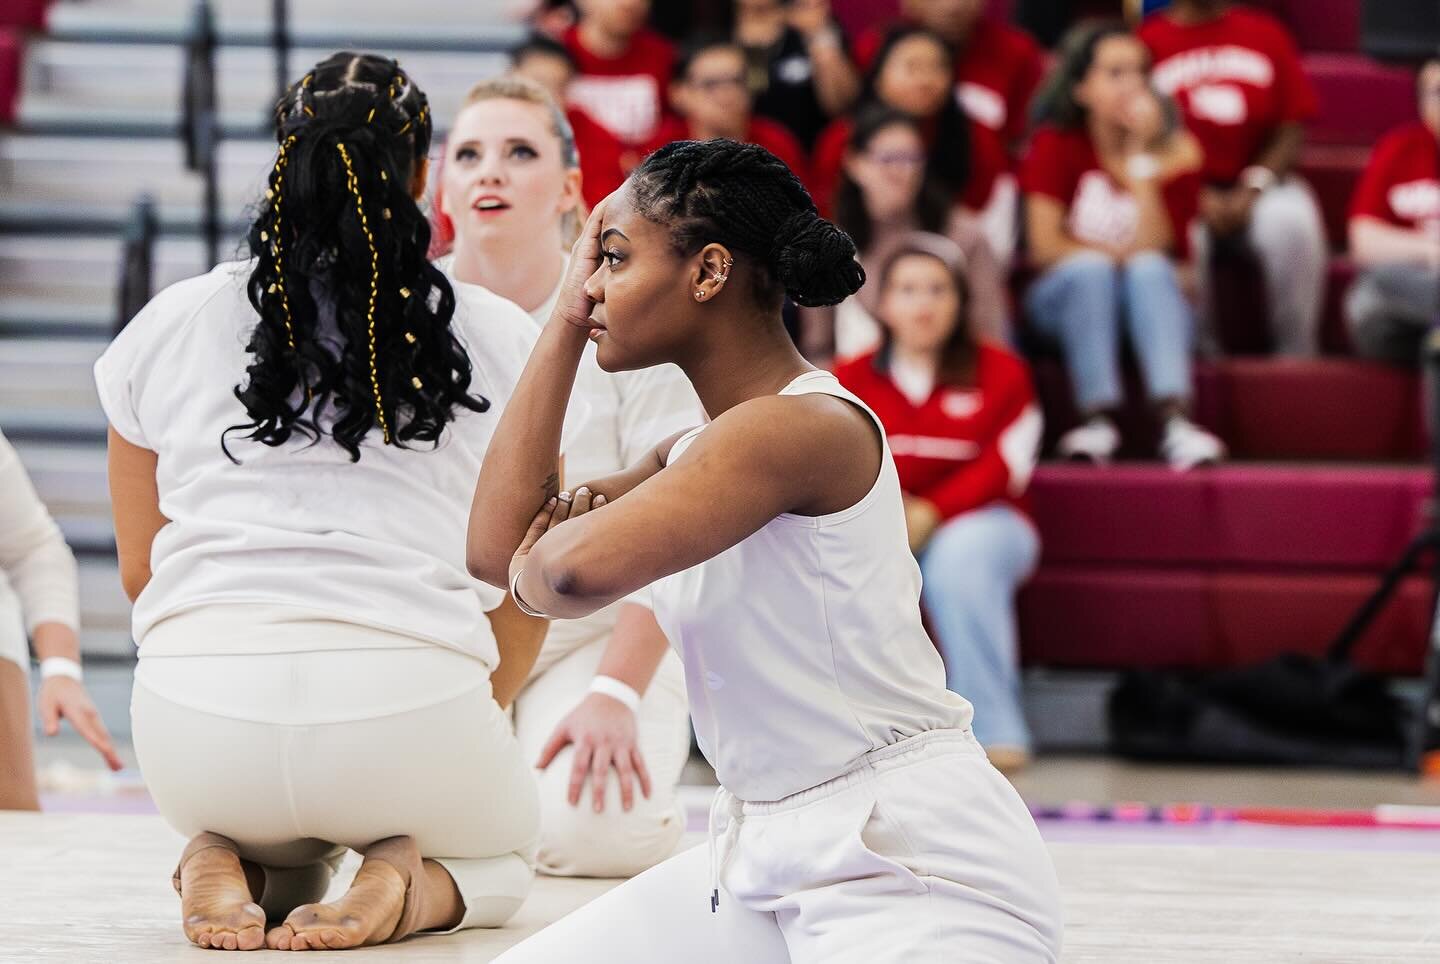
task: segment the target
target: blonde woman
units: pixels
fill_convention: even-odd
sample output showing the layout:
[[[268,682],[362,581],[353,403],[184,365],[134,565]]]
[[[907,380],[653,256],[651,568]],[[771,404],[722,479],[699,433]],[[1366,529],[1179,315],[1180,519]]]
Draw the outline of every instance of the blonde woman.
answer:
[[[515,704],[516,732],[522,747],[540,770],[542,829],[539,868],[555,875],[632,876],[670,856],[685,828],[674,791],[690,747],[683,671],[646,602],[624,599],[582,620],[553,622],[536,666]],[[547,92],[529,80],[507,76],[474,87],[453,126],[445,156],[439,204],[456,230],[450,276],[458,291],[476,283],[516,302],[542,325],[548,321],[558,297],[582,199],[579,160],[570,126]],[[614,374],[601,371],[592,345],[579,366],[574,397],[589,408],[588,419],[566,452],[565,476],[583,481],[623,470],[667,437],[704,419],[697,396],[675,365]]]

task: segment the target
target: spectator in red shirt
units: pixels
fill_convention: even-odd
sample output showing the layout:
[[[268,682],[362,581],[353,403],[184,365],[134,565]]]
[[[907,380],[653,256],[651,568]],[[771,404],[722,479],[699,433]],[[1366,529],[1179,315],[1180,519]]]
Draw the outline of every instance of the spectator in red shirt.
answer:
[[[579,71],[568,92],[569,103],[580,106],[624,144],[638,147],[653,137],[662,120],[665,107],[664,93],[671,77],[675,53],[669,41],[645,27],[650,7],[649,0],[576,0],[581,19],[562,38]]]
[[[1160,452],[1177,470],[1219,460],[1225,451],[1219,440],[1193,423],[1187,415],[1191,393],[1192,311],[1181,290],[1175,259],[1185,257],[1188,226],[1195,214],[1202,154],[1194,138],[1178,126],[1148,82],[1146,50],[1121,23],[1081,26],[1068,35],[1054,77],[1036,102],[1041,123],[1021,171],[1031,260],[1043,271],[1025,298],[1026,313],[1037,332],[1060,343],[1083,422],[1062,436],[1058,448],[1064,457],[1106,463],[1120,446],[1120,435],[1108,413],[1122,402],[1121,351],[1124,334],[1134,349],[1149,397],[1165,427]]]
[[[976,336],[1002,343],[1009,339],[1008,303],[1003,272],[974,216],[955,204],[949,191],[927,172],[925,146],[919,124],[907,114],[874,105],[858,113],[835,200],[835,221],[855,240],[861,263],[877,275],[895,247],[917,229],[946,235],[964,253],[969,323]],[[881,339],[881,328],[873,316],[879,300],[879,283],[867,283],[855,296],[834,307],[801,309],[803,346],[811,359],[835,358],[844,361],[873,351]]]
[[[569,89],[576,75],[576,66],[567,49],[557,41],[538,34],[511,51],[512,74],[533,80],[543,86],[559,104],[567,104],[565,111],[580,154],[583,176],[583,194],[587,206],[592,207],[619,187],[638,159],[635,151],[627,148],[581,106],[567,103]]]
[[[904,0],[900,6],[904,21],[924,26],[940,34],[954,50],[955,95],[970,120],[973,161],[969,194],[971,206],[980,212],[991,247],[1007,263],[1017,240],[1015,160],[1027,134],[1030,103],[1045,71],[1041,49],[1027,33],[985,13],[986,0]],[[884,30],[873,27],[855,39],[854,58],[862,70],[867,70],[883,43]]]
[[[1440,185],[1440,58],[1432,58],[1420,69],[1418,81],[1419,122],[1404,125],[1389,133],[1378,143],[1352,200],[1348,228],[1350,253],[1364,271],[1349,292],[1346,305],[1352,338],[1357,351],[1365,357],[1412,367],[1420,361],[1423,338],[1440,316]]]
[[[1307,185],[1293,174],[1303,137],[1303,123],[1317,112],[1316,96],[1302,68],[1295,43],[1281,23],[1269,14],[1218,0],[1177,0],[1167,9],[1148,17],[1139,34],[1153,54],[1153,81],[1158,91],[1179,101],[1185,120],[1206,151],[1200,207],[1204,228],[1201,245],[1247,245],[1259,259],[1266,282],[1269,316],[1278,353],[1293,357],[1317,354],[1327,253],[1321,211]]]
[[[666,119],[646,149],[645,154],[675,140],[704,140],[724,138],[761,145],[781,160],[804,181],[807,177],[808,165],[801,146],[786,128],[773,121],[753,115],[751,98],[746,81],[744,53],[728,39],[698,42],[677,61],[674,80],[668,91],[677,116]]]
[[[1027,762],[1032,741],[1020,705],[1014,596],[1038,561],[1039,539],[1026,511],[1025,492],[1036,463],[1043,422],[1025,362],[997,344],[977,338],[971,326],[964,254],[952,241],[934,234],[913,234],[898,243],[877,280],[884,335],[880,350],[838,368],[838,379],[875,411],[886,431],[904,493],[907,527],[923,573],[923,602],[945,657],[948,685],[974,703],[973,733],[999,768],[1012,771]]]
[[[829,119],[843,114],[853,105],[860,92],[861,79],[846,50],[845,37],[831,15],[829,0],[735,0],[734,39],[746,54],[747,78],[757,113],[787,126],[808,152]]]
[[[867,75],[859,107],[883,106],[902,112],[917,120],[926,136],[928,173],[974,210],[979,199],[966,190],[971,181],[970,126],[951,94],[952,52],[939,35],[922,27],[900,26],[889,32]],[[822,212],[831,211],[854,124],[848,117],[832,122],[818,139],[812,162],[811,193]]]

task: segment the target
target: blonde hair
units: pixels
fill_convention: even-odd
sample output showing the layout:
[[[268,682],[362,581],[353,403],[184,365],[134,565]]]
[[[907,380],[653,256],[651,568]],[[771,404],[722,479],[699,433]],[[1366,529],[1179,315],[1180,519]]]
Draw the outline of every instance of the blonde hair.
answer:
[[[535,105],[542,108],[548,115],[552,132],[560,142],[562,163],[566,169],[580,169],[580,158],[573,129],[563,109],[543,86],[528,78],[515,75],[503,75],[474,84],[465,97],[460,110],[478,103],[497,99],[512,100]],[[562,216],[562,235],[565,246],[569,246],[578,235],[582,220],[581,208],[584,204],[583,198],[575,209]]]

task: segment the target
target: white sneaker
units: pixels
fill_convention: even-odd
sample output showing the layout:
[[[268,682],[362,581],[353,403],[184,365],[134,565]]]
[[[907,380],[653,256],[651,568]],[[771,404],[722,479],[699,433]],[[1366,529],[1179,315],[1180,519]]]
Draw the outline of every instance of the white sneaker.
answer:
[[[1057,449],[1060,455],[1067,459],[1089,461],[1103,465],[1111,461],[1121,442],[1119,431],[1109,419],[1103,416],[1097,416],[1064,434],[1058,442]]]
[[[1175,415],[1166,424],[1159,452],[1176,471],[1185,471],[1204,464],[1212,464],[1220,461],[1226,457],[1227,449],[1220,439],[1183,416]]]

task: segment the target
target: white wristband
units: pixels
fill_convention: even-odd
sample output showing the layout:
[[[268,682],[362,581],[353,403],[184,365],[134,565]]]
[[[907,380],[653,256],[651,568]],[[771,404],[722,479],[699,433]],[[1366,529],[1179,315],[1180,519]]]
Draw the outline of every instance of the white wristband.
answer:
[[[509,585],[510,595],[520,610],[527,615],[534,617],[549,619],[550,617],[544,613],[533,609],[525,603],[518,593],[518,582],[524,571],[523,567],[514,574]]]
[[[1239,180],[1240,184],[1261,193],[1279,182],[1276,173],[1270,168],[1263,165],[1252,165],[1242,170]]]
[[[637,713],[642,698],[637,691],[622,681],[605,675],[597,675],[592,681],[588,692],[602,694],[613,698],[627,706],[633,713]]]
[[[78,661],[64,657],[49,657],[40,662],[40,674],[43,681],[55,677],[64,677],[79,681],[83,680],[83,674],[81,665]]]
[[[1133,180],[1153,180],[1159,175],[1161,168],[1159,159],[1151,154],[1137,154],[1128,158],[1126,162],[1126,172],[1128,177]]]

